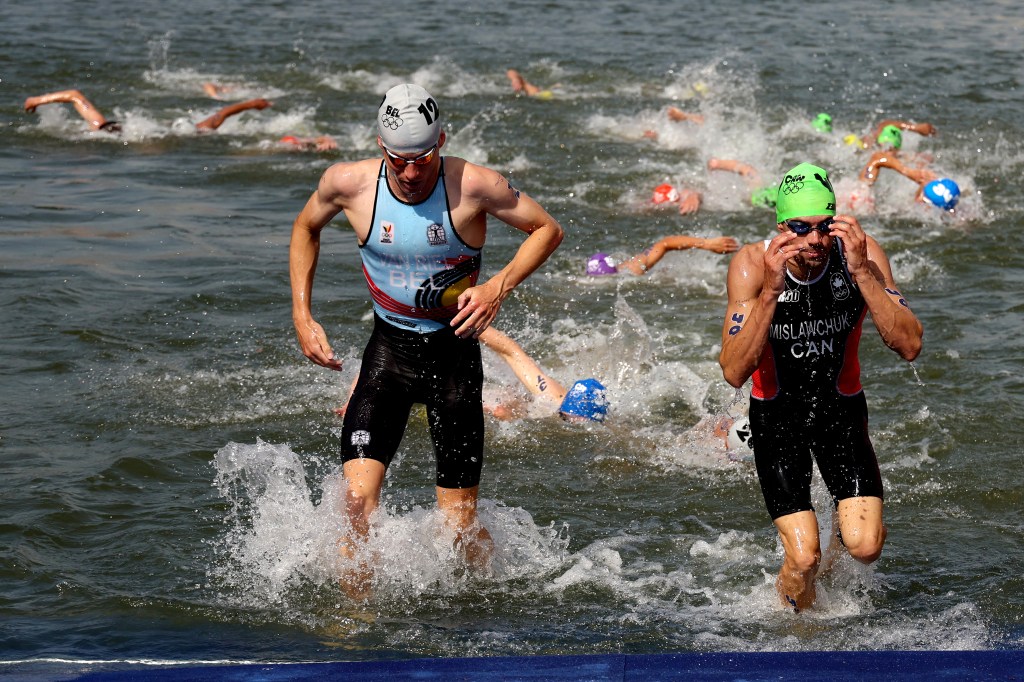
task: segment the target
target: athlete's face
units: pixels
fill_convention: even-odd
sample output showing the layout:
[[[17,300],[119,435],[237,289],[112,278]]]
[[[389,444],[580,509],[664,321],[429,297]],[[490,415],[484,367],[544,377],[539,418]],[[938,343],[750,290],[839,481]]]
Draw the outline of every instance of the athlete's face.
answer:
[[[412,200],[419,200],[434,187],[440,166],[440,149],[444,142],[443,131],[436,144],[428,150],[413,154],[398,154],[386,148],[378,136],[378,141],[394,186],[405,199]]]
[[[798,235],[792,242],[799,246],[799,252],[792,258],[799,265],[809,268],[814,268],[825,263],[834,238],[831,232],[832,216],[823,215],[794,218],[778,224],[779,230],[784,232],[788,231]]]

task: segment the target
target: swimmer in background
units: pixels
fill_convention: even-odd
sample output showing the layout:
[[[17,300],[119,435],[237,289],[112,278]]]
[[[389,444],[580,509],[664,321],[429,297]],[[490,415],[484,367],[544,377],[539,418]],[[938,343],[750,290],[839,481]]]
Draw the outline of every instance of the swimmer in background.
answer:
[[[811,125],[816,131],[823,133],[831,133],[833,130],[833,125],[832,116],[826,112],[822,112],[817,114],[815,118],[812,120]]]
[[[688,121],[700,125],[704,123],[704,116],[701,114],[684,111],[675,106],[669,106],[667,110],[667,115],[670,120],[678,122]]]
[[[69,89],[26,98],[23,109],[28,113],[34,112],[38,106],[56,103],[71,103],[77,112],[89,125],[93,131],[102,131],[110,133],[120,133],[122,129],[119,122],[105,118],[98,108],[77,89]],[[195,124],[197,131],[216,130],[230,117],[251,109],[262,109],[272,106],[272,102],[261,98],[257,98],[223,107],[213,115]]]
[[[605,394],[605,388],[597,379],[586,379],[577,381],[568,389],[544,372],[540,367],[522,348],[515,340],[493,327],[488,327],[479,337],[480,342],[493,351],[506,362],[517,378],[532,395],[550,404],[563,419],[572,420],[604,422],[608,406]],[[525,405],[520,401],[493,405],[485,404],[485,412],[499,419],[506,420],[518,418],[524,415]]]
[[[877,181],[881,168],[887,168],[893,170],[916,183],[917,187],[915,201],[928,204],[946,211],[952,211],[959,201],[960,189],[956,182],[922,166],[911,167],[890,151],[876,151],[872,156],[860,174],[860,180],[870,188]]]
[[[693,249],[701,249],[720,254],[732,253],[739,249],[739,243],[735,238],[726,236],[707,238],[694,237],[687,235],[674,235],[662,238],[647,249],[618,264],[607,254],[597,253],[589,258],[586,267],[586,275],[597,276],[617,274],[624,269],[637,276],[646,274],[670,251]]]
[[[528,81],[515,69],[508,69],[506,73],[511,85],[513,92],[517,94],[523,94],[540,99],[551,99],[553,95],[552,89],[543,89]]]
[[[503,360],[535,400],[541,401],[565,420],[604,422],[607,414],[608,404],[605,387],[596,379],[577,380],[568,390],[558,381],[546,373],[530,355],[512,338],[492,326],[481,334],[479,340]],[[734,462],[750,459],[751,437],[749,422],[745,416],[735,418],[729,415],[707,415],[688,430],[696,443],[726,450]],[[527,402],[520,399],[495,403],[485,403],[485,412],[500,420],[520,419],[527,415]]]
[[[285,135],[278,141],[283,144],[289,145],[296,149],[304,151],[315,151],[320,152],[337,150],[338,146],[336,140],[332,137],[327,135],[311,137],[299,137],[291,135]]]
[[[688,215],[696,213],[700,208],[702,201],[702,195],[696,190],[686,188],[678,190],[670,184],[664,183],[654,188],[652,195],[652,203],[657,205],[666,204],[677,204],[679,215]]]
[[[737,160],[716,158],[712,157],[707,162],[708,171],[723,171],[737,174],[744,178],[751,191],[750,201],[752,206],[762,208],[775,209],[777,189],[773,186],[767,186],[762,183],[759,172],[751,165]]]
[[[874,130],[861,139],[868,144],[877,143],[880,147],[889,144],[888,139],[893,137],[894,133],[893,129],[900,131],[900,144],[896,145],[897,150],[901,145],[902,139],[902,132],[912,132],[924,136],[934,136],[937,131],[933,124],[926,122],[914,122],[896,119],[886,119],[878,123]]]
[[[697,125],[702,125],[705,119],[702,114],[685,111],[671,104],[666,110],[666,114],[669,120],[676,122],[691,122]],[[644,131],[643,136],[649,139],[658,139],[659,135],[657,131],[649,129]]]
[[[933,124],[926,122],[919,123],[897,119],[884,119],[871,132],[859,138],[855,134],[848,135],[843,139],[847,144],[861,149],[865,149],[876,145],[884,149],[899,150],[902,146],[902,135],[905,130],[924,136],[933,136],[938,132]]]
[[[202,87],[203,91],[210,97],[214,99],[221,100],[225,98],[223,97],[237,88],[233,85],[227,85],[211,82],[203,82]]]

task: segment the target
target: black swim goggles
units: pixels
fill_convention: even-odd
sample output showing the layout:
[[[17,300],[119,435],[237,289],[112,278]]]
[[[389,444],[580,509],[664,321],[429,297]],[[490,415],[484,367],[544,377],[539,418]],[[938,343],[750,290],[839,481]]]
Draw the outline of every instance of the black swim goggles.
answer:
[[[833,217],[828,217],[813,225],[808,222],[800,220],[787,220],[783,222],[792,232],[800,236],[806,235],[813,230],[817,230],[823,235],[828,235],[832,225],[835,221]]]

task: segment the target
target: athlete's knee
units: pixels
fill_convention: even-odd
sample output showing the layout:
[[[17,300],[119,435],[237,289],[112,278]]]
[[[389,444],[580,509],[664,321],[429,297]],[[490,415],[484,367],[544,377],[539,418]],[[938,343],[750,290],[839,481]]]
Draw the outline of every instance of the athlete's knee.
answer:
[[[886,527],[880,524],[877,528],[859,528],[854,532],[843,535],[843,542],[850,555],[859,562],[869,564],[877,560],[882,552],[886,537]]]
[[[805,547],[788,548],[785,552],[785,562],[788,568],[793,571],[800,574],[812,574],[816,572],[821,561],[821,554],[820,547]]]
[[[808,510],[794,513],[776,518],[775,522],[779,531],[784,551],[786,569],[802,574],[812,573],[817,570],[821,560],[821,552],[817,521],[813,511]]]
[[[350,522],[357,531],[364,532],[367,527],[369,517],[379,504],[379,498],[382,480],[386,469],[385,465],[375,460],[360,458],[345,462],[343,469],[346,486],[344,497],[344,508]]]
[[[849,554],[859,562],[867,564],[874,562],[881,554],[885,542],[887,531],[882,519],[882,500],[876,497],[865,497],[865,498],[842,500],[837,510],[839,517],[840,537]]]

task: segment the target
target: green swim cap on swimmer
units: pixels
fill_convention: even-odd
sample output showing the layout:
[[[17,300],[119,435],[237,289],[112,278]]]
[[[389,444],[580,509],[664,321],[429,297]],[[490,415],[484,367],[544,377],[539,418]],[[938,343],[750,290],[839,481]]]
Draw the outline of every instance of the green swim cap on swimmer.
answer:
[[[792,218],[826,215],[832,216],[836,214],[836,199],[834,190],[825,170],[810,163],[801,163],[786,173],[777,191],[776,210],[777,222],[783,222]]]
[[[750,201],[752,206],[760,208],[766,208],[770,209],[775,208],[777,199],[777,189],[774,187],[763,187],[754,191],[751,196]]]
[[[877,138],[877,143],[881,146],[888,146],[895,150],[901,149],[902,143],[902,131],[896,125],[887,125],[882,129]]]
[[[818,114],[812,122],[812,127],[816,130],[823,133],[828,133],[832,131],[832,117],[827,113],[823,112]]]

